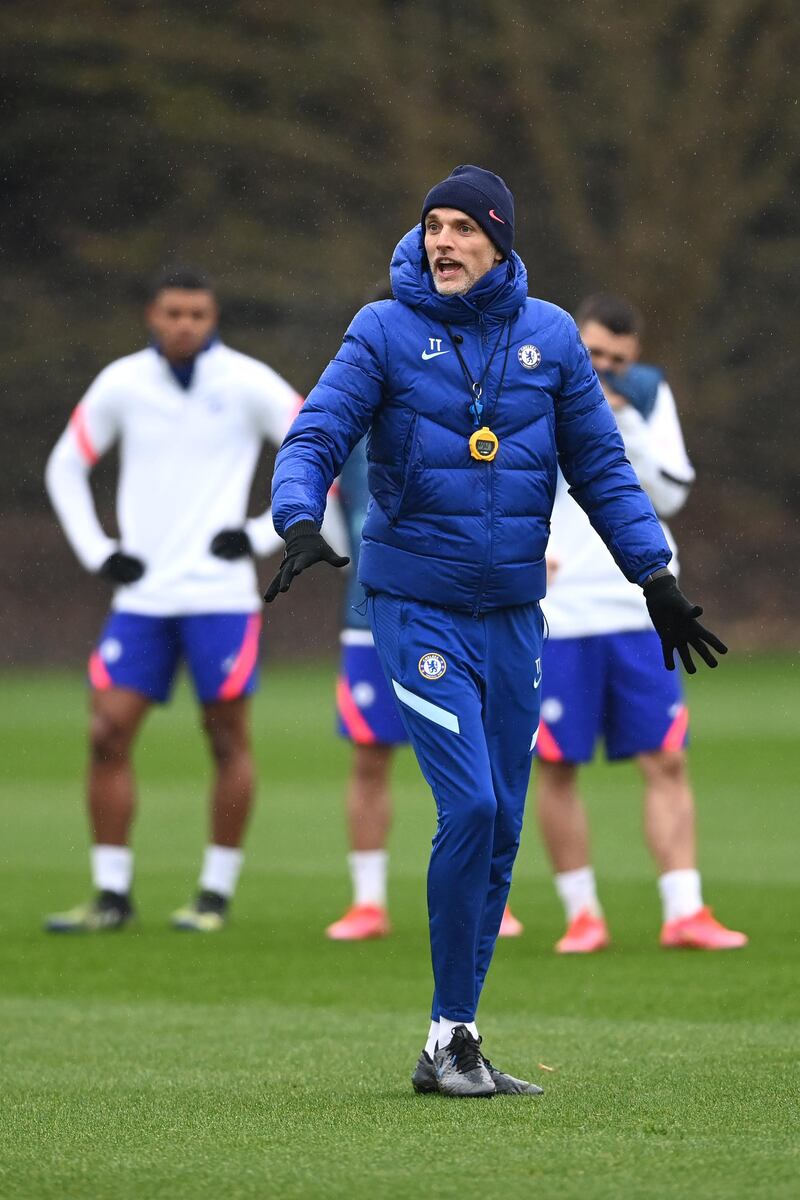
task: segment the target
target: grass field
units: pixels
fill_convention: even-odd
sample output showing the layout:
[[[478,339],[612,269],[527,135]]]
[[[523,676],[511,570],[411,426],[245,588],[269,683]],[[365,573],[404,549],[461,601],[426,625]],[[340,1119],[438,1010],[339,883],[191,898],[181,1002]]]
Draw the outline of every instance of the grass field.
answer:
[[[84,697],[77,675],[5,675],[1,680],[2,894],[0,906],[0,1198],[124,1200],[284,1197],[479,1197],[510,1194],[582,1200],[617,1197],[793,1197],[800,1194],[798,1127],[800,1024],[797,779],[800,739],[797,662],[738,657],[693,683],[693,774],[700,805],[701,852],[707,898],[726,921],[752,935],[749,949],[725,956],[658,950],[659,914],[653,872],[641,844],[637,784],[632,768],[597,765],[585,777],[595,825],[595,859],[615,947],[602,956],[561,961],[550,951],[562,922],[530,819],[511,894],[526,929],[524,938],[500,944],[482,1003],[481,1026],[491,1058],[544,1084],[546,1096],[469,1103],[413,1095],[407,1080],[426,1031],[430,987],[423,885],[433,808],[408,751],[397,762],[391,876],[392,938],[363,946],[327,944],[321,932],[349,900],[340,796],[348,751],[331,736],[331,667],[270,672],[257,705],[260,800],[232,925],[217,938],[174,934],[166,915],[192,893],[204,838],[206,768],[189,692],[152,717],[139,748],[141,810],[136,832],[138,927],[118,936],[64,939],[39,932],[43,913],[72,905],[88,894],[82,801]]]

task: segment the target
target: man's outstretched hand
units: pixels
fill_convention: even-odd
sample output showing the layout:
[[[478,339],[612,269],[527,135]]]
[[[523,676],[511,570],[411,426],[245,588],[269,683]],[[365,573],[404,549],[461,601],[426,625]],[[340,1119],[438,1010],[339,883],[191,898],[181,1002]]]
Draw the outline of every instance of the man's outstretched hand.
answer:
[[[650,617],[661,641],[665,666],[670,670],[674,670],[674,652],[677,651],[687,672],[691,674],[697,671],[690,652],[691,646],[709,667],[714,668],[719,664],[708,646],[721,655],[727,653],[727,646],[714,634],[699,623],[697,619],[703,612],[702,607],[693,604],[680,592],[675,578],[668,571],[650,580],[643,588]]]
[[[350,562],[350,558],[337,555],[320,534],[312,521],[300,521],[289,527],[285,536],[286,547],[283,561],[279,570],[271,582],[264,595],[265,603],[271,603],[279,593],[288,591],[294,577],[317,562],[325,561],[338,568],[342,568]]]

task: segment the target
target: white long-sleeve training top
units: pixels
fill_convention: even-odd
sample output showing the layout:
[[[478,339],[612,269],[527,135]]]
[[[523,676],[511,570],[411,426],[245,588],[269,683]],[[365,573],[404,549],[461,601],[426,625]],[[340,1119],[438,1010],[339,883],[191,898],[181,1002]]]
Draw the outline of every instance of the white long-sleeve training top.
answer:
[[[652,628],[641,587],[627,582],[580,506],[570,497],[565,480],[559,475],[547,554],[548,563],[553,564],[547,594],[542,606],[552,638],[579,637]],[[672,517],[683,506],[695,476],[685,448],[672,390],[662,380],[650,418],[645,420],[633,406],[626,405],[615,413],[629,459],[660,518]],[[674,556],[677,550],[669,530],[662,519],[662,527]],[[678,575],[677,555],[670,562],[670,571]]]
[[[146,570],[139,582],[115,590],[113,608],[150,615],[166,616],[206,612],[255,611],[261,606],[255,570],[250,557],[228,562],[209,553],[213,536],[224,529],[245,527],[256,554],[267,555],[282,545],[268,510],[256,518],[245,519],[251,485],[263,440],[279,446],[303,399],[272,368],[217,341],[197,356],[190,386],[184,390],[159,352],[152,347],[110,363],[91,384],[49,457],[46,470],[46,487],[65,533],[82,565],[95,572],[116,548],[142,559]],[[120,542],[106,535],[98,519],[88,478],[94,464],[117,441],[121,452],[117,497]]]

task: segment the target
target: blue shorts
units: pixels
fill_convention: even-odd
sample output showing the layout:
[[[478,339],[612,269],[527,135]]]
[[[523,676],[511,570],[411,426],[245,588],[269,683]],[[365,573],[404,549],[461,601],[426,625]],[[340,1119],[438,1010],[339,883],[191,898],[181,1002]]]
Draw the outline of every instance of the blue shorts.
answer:
[[[345,630],[342,634],[342,649],[340,673],[337,680],[336,694],[339,734],[360,745],[376,744],[387,745],[407,743],[407,734],[399,713],[396,699],[387,682],[369,631]]]
[[[588,762],[593,758],[596,741],[602,737],[608,759],[613,761],[660,749],[682,749],[688,742],[688,711],[683,699],[679,671],[670,672],[664,667],[660,641],[654,630],[548,640],[544,646],[541,718],[537,749],[538,756],[545,761]]]
[[[89,661],[89,680],[93,689],[102,690],[118,687],[131,689],[160,704],[169,698],[179,663],[185,659],[200,703],[206,704],[249,696],[257,686],[259,640],[261,625],[261,613],[222,613],[167,617],[156,617],[114,610],[108,618]]]

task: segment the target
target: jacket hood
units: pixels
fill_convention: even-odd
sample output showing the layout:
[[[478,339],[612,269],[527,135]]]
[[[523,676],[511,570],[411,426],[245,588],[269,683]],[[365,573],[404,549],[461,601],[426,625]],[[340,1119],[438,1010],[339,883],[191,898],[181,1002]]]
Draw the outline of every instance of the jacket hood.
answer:
[[[514,315],[527,300],[527,273],[523,262],[515,252],[485,275],[466,296],[442,296],[436,291],[427,262],[422,231],[418,224],[400,240],[394,252],[390,267],[392,289],[397,300],[437,320],[454,324],[469,324],[482,315],[501,320]]]

